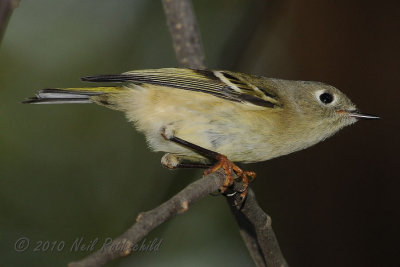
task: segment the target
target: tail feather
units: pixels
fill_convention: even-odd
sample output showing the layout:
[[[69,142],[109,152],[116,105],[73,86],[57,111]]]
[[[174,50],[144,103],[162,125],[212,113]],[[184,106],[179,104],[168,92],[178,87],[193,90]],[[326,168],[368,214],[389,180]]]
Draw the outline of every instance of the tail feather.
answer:
[[[88,88],[66,88],[60,89],[56,88],[48,89],[43,89],[39,91],[37,95],[26,100],[21,103],[29,104],[54,104],[77,103],[94,103],[89,97],[110,93],[117,92],[119,88],[117,87],[90,87]]]
[[[93,102],[88,99],[84,99],[70,98],[58,98],[50,99],[33,97],[31,98],[26,100],[21,103],[28,104],[59,104],[78,103],[91,103]]]

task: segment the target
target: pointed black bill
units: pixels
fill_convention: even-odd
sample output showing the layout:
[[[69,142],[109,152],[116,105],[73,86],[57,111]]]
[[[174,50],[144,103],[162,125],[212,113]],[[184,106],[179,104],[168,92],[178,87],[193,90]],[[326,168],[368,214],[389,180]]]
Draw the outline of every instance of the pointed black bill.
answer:
[[[359,119],[371,120],[376,119],[382,119],[378,116],[369,114],[364,114],[360,113],[357,111],[353,111],[348,113],[350,117],[353,117]]]

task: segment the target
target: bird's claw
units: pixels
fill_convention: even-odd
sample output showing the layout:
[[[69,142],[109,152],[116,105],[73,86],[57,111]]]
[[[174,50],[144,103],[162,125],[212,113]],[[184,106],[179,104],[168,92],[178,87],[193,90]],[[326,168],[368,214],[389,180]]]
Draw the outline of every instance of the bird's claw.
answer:
[[[232,162],[224,155],[220,154],[218,157],[218,162],[213,166],[205,171],[204,170],[204,175],[207,175],[216,171],[222,168],[224,171],[226,177],[223,184],[219,190],[222,194],[228,197],[236,197],[237,193],[240,193],[238,197],[239,197],[240,201],[238,202],[242,203],[246,197],[248,192],[248,186],[250,182],[254,180],[256,173],[252,171],[244,171]],[[234,172],[242,182],[242,188],[238,190],[232,189],[232,184],[233,186],[235,180],[234,177]],[[234,191],[231,193],[225,193],[229,188]],[[235,199],[235,206],[237,201]]]

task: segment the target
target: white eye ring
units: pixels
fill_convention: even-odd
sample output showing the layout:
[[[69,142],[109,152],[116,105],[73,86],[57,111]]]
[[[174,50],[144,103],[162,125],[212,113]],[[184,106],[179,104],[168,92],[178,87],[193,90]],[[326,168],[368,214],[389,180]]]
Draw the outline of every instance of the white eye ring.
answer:
[[[324,105],[332,105],[336,102],[337,98],[337,96],[336,95],[331,93],[324,90],[319,90],[315,92],[315,96],[320,103]]]

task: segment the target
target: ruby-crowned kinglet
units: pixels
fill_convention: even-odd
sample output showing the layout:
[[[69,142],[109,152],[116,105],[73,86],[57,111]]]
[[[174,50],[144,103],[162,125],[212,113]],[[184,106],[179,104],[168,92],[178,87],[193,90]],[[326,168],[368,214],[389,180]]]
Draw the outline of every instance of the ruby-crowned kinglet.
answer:
[[[205,163],[204,158],[223,159],[215,155],[223,154],[232,161],[249,163],[263,161],[306,148],[319,142],[332,135],[345,126],[355,123],[359,119],[377,119],[378,117],[359,113],[355,105],[341,92],[332,86],[318,82],[281,80],[227,71],[196,70],[192,69],[167,68],[161,69],[131,71],[116,75],[102,75],[83,77],[82,81],[123,83],[122,85],[107,87],[74,88],[56,89],[44,89],[24,103],[46,104],[69,103],[94,103],[125,112],[127,119],[132,121],[138,130],[144,133],[151,148],[156,151],[168,152],[167,156],[163,157],[163,163],[169,167],[201,166],[195,162]],[[241,170],[234,165],[228,165],[224,162],[215,167],[213,171],[221,166],[242,175]],[[184,164],[178,161],[179,157],[189,159],[191,163]],[[248,175],[253,176],[253,173],[244,173]]]

